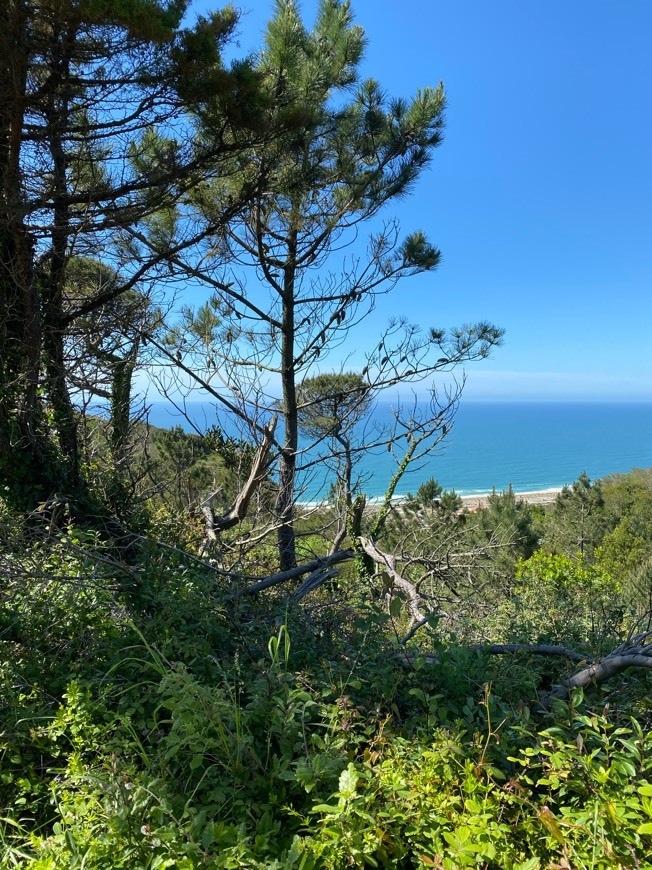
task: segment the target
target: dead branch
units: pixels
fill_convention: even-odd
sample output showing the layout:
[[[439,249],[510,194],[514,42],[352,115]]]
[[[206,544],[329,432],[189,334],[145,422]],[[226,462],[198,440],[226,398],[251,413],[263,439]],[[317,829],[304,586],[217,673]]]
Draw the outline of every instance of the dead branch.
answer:
[[[430,613],[421,620],[414,623],[404,637],[400,641],[401,645],[404,645],[408,643],[420,628],[432,623],[436,619],[446,618],[447,614],[442,612],[443,613]]]
[[[590,656],[561,646],[546,645],[508,644],[474,647],[490,654],[496,654],[526,652],[541,655],[554,655],[568,658],[577,663],[585,663],[584,667],[562,683],[555,686],[539,699],[543,706],[548,706],[553,699],[562,699],[567,698],[573,688],[586,688],[590,686],[598,686],[619,674],[632,667],[652,669],[652,643],[642,647],[635,642],[640,638],[647,637],[650,632],[646,632],[634,639],[631,645],[618,647],[601,659],[594,662]]]
[[[359,537],[359,543],[364,551],[373,561],[387,572],[393,585],[407,597],[407,604],[413,623],[418,622],[425,624],[427,617],[421,609],[421,599],[414,584],[404,578],[398,571],[396,565],[397,561],[395,556],[382,552],[369,538]]]
[[[269,455],[272,448],[277,419],[276,416],[263,427],[263,438],[256,451],[248,478],[228,511],[220,517],[215,517],[212,504],[217,492],[211,493],[200,506],[205,519],[206,536],[211,541],[216,541],[218,533],[231,528],[241,522],[246,517],[250,501],[256,490],[266,475],[269,463]]]
[[[321,586],[325,582],[337,576],[338,572],[337,568],[325,568],[323,567],[310,574],[294,592],[290,595],[288,600],[294,603],[298,602]]]
[[[478,648],[490,654],[496,654],[525,652],[540,655],[558,655],[586,665],[582,669],[566,680],[540,696],[539,701],[543,707],[548,707],[554,699],[566,699],[574,688],[587,688],[591,686],[598,686],[631,667],[635,667],[652,669],[652,646],[640,647],[635,645],[617,648],[598,661],[592,661],[591,657],[566,648],[548,645],[504,644]]]
[[[500,644],[484,645],[480,644],[471,646],[470,649],[496,655],[505,654],[512,654],[522,652],[546,656],[554,656],[566,658],[579,664],[593,663],[593,659],[586,654],[558,645],[513,643]]]
[[[335,565],[353,558],[355,554],[352,550],[344,550],[321,558],[317,558],[295,568],[265,577],[238,593],[232,594],[230,598],[240,595],[252,595],[274,586],[296,579],[310,573],[321,571]]]
[[[615,676],[633,667],[652,669],[652,655],[648,653],[626,653],[618,655],[611,653],[605,658],[586,667],[561,684],[552,688],[548,694],[540,699],[543,705],[547,706],[549,702],[556,698],[565,699],[573,688],[586,688],[593,685],[600,685]]]
[[[510,654],[525,653],[538,655],[563,657],[585,666],[565,681],[555,686],[549,691],[540,695],[539,702],[546,709],[554,699],[566,699],[574,688],[587,688],[593,686],[598,686],[632,667],[639,668],[652,669],[652,643],[641,647],[640,641],[649,637],[651,632],[647,631],[631,639],[633,643],[619,646],[600,660],[594,661],[590,656],[562,646],[555,645],[514,643],[487,645],[475,645],[469,648],[489,654]],[[429,663],[438,660],[438,655],[426,654],[425,658]],[[401,658],[409,664],[415,657],[404,653]]]

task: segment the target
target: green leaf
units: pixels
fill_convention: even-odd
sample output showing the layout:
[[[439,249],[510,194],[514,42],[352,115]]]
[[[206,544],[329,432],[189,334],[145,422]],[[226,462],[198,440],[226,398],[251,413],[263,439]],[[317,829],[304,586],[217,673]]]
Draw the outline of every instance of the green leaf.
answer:
[[[359,776],[352,762],[346,768],[341,774],[339,780],[339,792],[342,797],[350,797],[356,792]]]
[[[311,811],[314,813],[339,814],[342,812],[342,807],[338,806],[333,806],[325,804],[318,804],[313,807]]]

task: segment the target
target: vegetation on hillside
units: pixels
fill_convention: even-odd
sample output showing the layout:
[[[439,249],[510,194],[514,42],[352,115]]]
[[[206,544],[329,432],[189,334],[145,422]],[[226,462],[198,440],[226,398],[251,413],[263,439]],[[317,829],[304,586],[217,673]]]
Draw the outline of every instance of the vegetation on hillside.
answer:
[[[649,655],[651,585],[645,557],[627,573],[612,574],[609,567],[629,558],[630,519],[652,502],[652,472],[637,471],[601,481],[603,533],[591,556],[540,549],[566,506],[566,494],[546,513],[522,504],[511,492],[495,496],[490,508],[472,515],[412,504],[391,511],[384,540],[397,552],[409,533],[417,554],[420,537],[470,554],[480,540],[500,541],[500,559],[487,552],[472,567],[452,564],[419,588],[420,604],[437,602],[438,611],[404,644],[412,618],[409,598],[387,572],[367,574],[361,561],[341,565],[338,575],[296,602],[296,583],[248,596],[242,580],[199,557],[202,536],[197,514],[174,520],[152,508],[147,533],[129,545],[68,522],[53,528],[44,515],[19,518],[6,507],[1,519],[1,744],[2,866],[31,868],[440,866],[445,867],[644,867],[652,845],[652,715],[648,671],[628,670],[579,682],[569,691],[556,691],[593,662],[605,665],[616,655]],[[538,549],[523,559],[523,514],[536,521]],[[323,522],[312,515],[300,531],[326,554]],[[261,541],[248,563],[273,565],[274,551]],[[417,555],[411,564],[395,563],[413,583]],[[505,519],[519,505],[516,523]]]

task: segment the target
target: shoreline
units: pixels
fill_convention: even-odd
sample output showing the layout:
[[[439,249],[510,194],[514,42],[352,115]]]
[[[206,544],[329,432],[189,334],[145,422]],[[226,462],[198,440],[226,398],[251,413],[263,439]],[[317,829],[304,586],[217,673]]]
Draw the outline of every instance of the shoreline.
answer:
[[[522,501],[534,505],[544,505],[553,504],[563,487],[556,487],[539,490],[520,492],[514,491],[514,495],[517,501]],[[463,509],[473,512],[488,505],[488,500],[493,493],[490,492],[460,496],[463,504]],[[318,502],[314,501],[304,502],[297,502],[297,507],[309,510],[328,506],[326,501]],[[379,508],[383,501],[383,497],[376,497],[366,500],[366,510]],[[399,505],[406,501],[405,496],[395,496],[392,500],[392,504]],[[499,496],[502,492],[496,491]]]
[[[548,489],[520,492],[514,491],[514,495],[517,501],[522,501],[534,505],[545,505],[552,504],[562,490],[562,487]],[[464,508],[470,511],[474,511],[487,506],[488,500],[492,493],[481,493],[483,494],[461,496]]]

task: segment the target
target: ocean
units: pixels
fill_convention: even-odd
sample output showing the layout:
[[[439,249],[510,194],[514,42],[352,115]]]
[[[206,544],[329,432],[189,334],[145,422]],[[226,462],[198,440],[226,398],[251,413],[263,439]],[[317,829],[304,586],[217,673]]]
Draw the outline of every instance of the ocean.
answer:
[[[652,403],[491,403],[462,401],[449,434],[430,457],[405,474],[396,491],[397,497],[416,491],[421,483],[434,476],[445,489],[453,489],[462,496],[505,490],[510,484],[516,492],[543,490],[571,484],[583,470],[593,479],[617,472],[626,472],[633,468],[652,466]],[[363,456],[356,470],[364,480],[363,490],[371,500],[383,495],[396,469],[391,453],[385,448]],[[325,463],[317,463],[303,485],[302,501],[315,501],[327,495],[331,478]],[[188,425],[163,403],[155,403],[150,409],[150,422],[157,426]],[[189,414],[201,428],[217,422],[211,404],[197,403],[189,406]],[[381,424],[392,420],[390,403],[377,403],[373,419]]]

